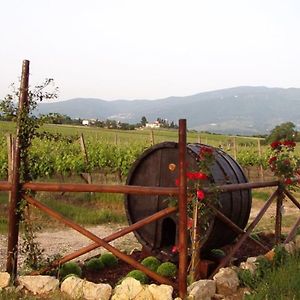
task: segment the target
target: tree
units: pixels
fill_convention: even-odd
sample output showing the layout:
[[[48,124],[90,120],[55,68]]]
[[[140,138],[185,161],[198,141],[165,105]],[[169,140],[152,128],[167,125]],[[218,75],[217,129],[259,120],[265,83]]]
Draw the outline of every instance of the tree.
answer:
[[[290,140],[294,141],[296,138],[297,133],[295,124],[291,122],[287,122],[276,126],[271,132],[269,136],[267,138],[267,142],[270,143],[281,140]]]
[[[140,122],[143,127],[145,127],[148,122],[145,116],[142,117]]]
[[[52,87],[54,82],[52,78],[46,78],[42,84],[34,86],[34,88],[28,90],[28,98],[29,108],[28,106],[29,117],[33,119],[38,119],[34,116],[34,112],[38,105],[38,103],[44,100],[51,100],[57,98],[58,88],[56,87]],[[17,105],[20,93],[20,90],[16,87],[14,83],[10,85],[12,90],[4,99],[0,100],[0,115],[2,119],[10,121],[14,121],[18,113],[18,109]]]

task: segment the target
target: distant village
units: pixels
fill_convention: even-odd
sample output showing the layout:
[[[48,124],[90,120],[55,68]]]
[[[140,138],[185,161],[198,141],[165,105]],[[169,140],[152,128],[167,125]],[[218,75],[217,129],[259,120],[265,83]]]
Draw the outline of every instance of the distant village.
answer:
[[[140,122],[135,124],[123,123],[119,121],[114,120],[110,120],[108,119],[104,121],[101,121],[97,119],[85,119],[81,120],[81,125],[86,126],[93,126],[111,129],[122,129],[127,130],[142,129],[146,128],[150,129],[169,128],[177,129],[178,127],[179,126],[172,121],[170,123],[167,119],[157,118],[157,120],[153,122],[148,122],[148,120],[143,115]]]
[[[70,116],[62,114],[56,113],[50,113],[46,115],[40,115],[39,117],[44,123],[51,124],[61,124],[82,126],[97,127],[105,128],[110,129],[133,130],[140,129],[138,130],[149,129],[170,128],[174,129],[178,129],[178,125],[174,122],[163,118],[158,117],[155,121],[149,122],[144,115],[141,119],[139,123],[133,124],[125,123],[120,121],[107,119],[106,120],[92,119],[71,118]],[[10,114],[0,114],[0,120],[5,121],[14,121],[16,115]]]

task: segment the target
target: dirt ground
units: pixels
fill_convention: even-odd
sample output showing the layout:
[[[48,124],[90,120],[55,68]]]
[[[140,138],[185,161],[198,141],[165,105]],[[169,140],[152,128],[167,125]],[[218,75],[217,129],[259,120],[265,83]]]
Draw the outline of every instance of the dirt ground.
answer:
[[[44,231],[37,233],[37,241],[45,251],[45,256],[49,256],[57,254],[61,254],[62,255],[71,253],[71,252],[93,243],[92,241],[75,231],[70,229],[65,228],[62,230],[58,230]],[[134,249],[141,249],[140,245],[136,239],[133,233],[127,235],[111,242],[111,245],[129,253]],[[107,224],[105,225],[100,225],[93,227],[86,228],[101,238],[109,235],[124,227],[116,224]],[[0,271],[4,271],[6,264],[7,236],[3,235],[0,235]],[[88,258],[96,255],[104,251],[103,248],[92,251],[80,257],[80,260],[84,260]],[[22,269],[24,258],[25,258],[23,254],[19,254],[18,264],[20,272]],[[19,244],[20,246],[22,243],[22,239],[21,237]]]

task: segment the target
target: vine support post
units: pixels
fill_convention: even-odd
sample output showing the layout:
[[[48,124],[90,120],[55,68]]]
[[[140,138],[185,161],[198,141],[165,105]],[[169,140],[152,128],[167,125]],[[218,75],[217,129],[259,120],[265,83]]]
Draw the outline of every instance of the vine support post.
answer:
[[[237,148],[236,137],[233,137],[233,156],[236,161],[237,158]]]
[[[17,121],[17,125],[15,147],[13,154],[12,186],[11,191],[11,197],[9,205],[8,216],[8,236],[7,259],[6,269],[9,274],[10,272],[13,282],[17,274],[18,243],[19,227],[20,215],[18,210],[20,203],[21,198],[20,193],[20,176],[21,154],[22,147],[21,140],[21,129],[20,125],[22,114],[24,111],[28,112],[28,108],[29,104],[28,99],[29,68],[29,61],[24,59],[22,66],[22,71],[19,95],[18,116]]]
[[[261,142],[259,137],[257,140],[258,151],[259,159],[260,159],[259,166],[260,177],[261,181],[264,181],[264,173],[263,166],[261,161],[262,155]]]
[[[279,244],[281,239],[282,223],[282,210],[283,200],[285,196],[283,190],[280,186],[280,184],[279,183],[278,191],[278,195],[276,201],[276,210],[275,229],[275,243],[278,244]]]
[[[152,129],[151,128],[150,135],[150,142],[153,147],[154,144],[154,133]]]
[[[179,212],[179,216],[178,220],[179,224],[179,239],[178,243],[179,253],[179,272],[178,276],[179,288],[179,296],[183,299],[185,299],[187,291],[187,235],[187,190],[186,167],[186,119],[180,119],[179,122],[179,201],[178,208]]]

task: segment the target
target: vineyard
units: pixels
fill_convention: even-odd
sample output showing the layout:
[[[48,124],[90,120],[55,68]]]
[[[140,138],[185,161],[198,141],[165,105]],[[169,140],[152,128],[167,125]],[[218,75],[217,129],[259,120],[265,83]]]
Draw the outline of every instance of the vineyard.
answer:
[[[51,177],[57,175],[61,175],[65,176],[74,174],[87,173],[118,174],[118,178],[122,181],[126,176],[131,165],[144,150],[153,144],[165,141],[177,141],[177,130],[138,130],[132,131],[114,130],[77,126],[49,125],[44,125],[40,130],[51,133],[51,138],[35,139],[30,150],[31,161],[33,162],[30,168],[32,178],[38,179]],[[188,132],[188,142],[192,143],[199,142],[221,148],[235,158],[243,168],[251,167],[266,168],[267,164],[268,150],[268,146],[260,146],[260,140],[256,138],[238,137],[210,134],[206,133]],[[15,127],[13,122],[1,122],[0,127],[0,179],[3,180],[7,178],[8,170],[8,151],[7,135],[15,133]],[[80,135],[83,135],[85,140],[86,152],[88,159],[83,155],[82,148],[80,144]]]

